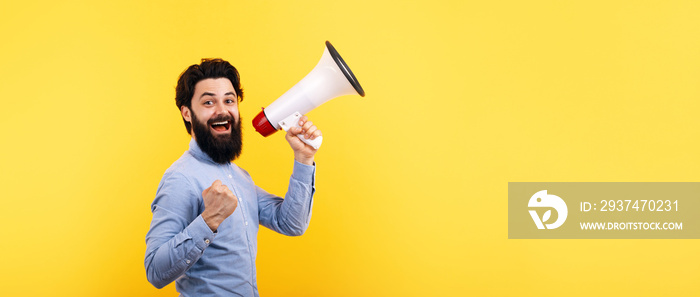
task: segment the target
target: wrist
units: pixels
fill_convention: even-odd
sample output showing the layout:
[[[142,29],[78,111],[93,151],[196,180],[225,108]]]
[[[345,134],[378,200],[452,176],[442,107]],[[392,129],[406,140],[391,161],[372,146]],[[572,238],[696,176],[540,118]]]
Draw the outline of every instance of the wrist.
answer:
[[[314,161],[314,157],[307,157],[296,155],[295,156],[295,161],[296,161],[302,164],[309,165],[313,165]]]
[[[202,218],[207,225],[211,230],[212,232],[216,232],[222,220],[218,220],[215,215],[210,215],[206,214],[206,211],[201,214]]]

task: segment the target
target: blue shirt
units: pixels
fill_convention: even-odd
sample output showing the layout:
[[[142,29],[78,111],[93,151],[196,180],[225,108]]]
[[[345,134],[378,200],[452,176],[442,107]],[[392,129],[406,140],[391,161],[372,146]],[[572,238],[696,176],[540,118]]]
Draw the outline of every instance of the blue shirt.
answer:
[[[164,174],[151,207],[153,217],[146,239],[147,245],[145,263],[148,280],[159,289],[174,281],[181,296],[259,296],[256,279],[257,232],[260,224],[284,235],[297,236],[303,234],[308,226],[311,217],[312,199],[314,193],[315,167],[295,162],[287,193],[284,199],[268,193],[254,184],[249,174],[234,164],[217,164],[197,146],[196,140],[191,139],[190,148]],[[212,232],[201,216],[204,206],[201,192],[218,179],[229,188],[239,200],[238,205],[234,212],[220,224],[216,232]]]

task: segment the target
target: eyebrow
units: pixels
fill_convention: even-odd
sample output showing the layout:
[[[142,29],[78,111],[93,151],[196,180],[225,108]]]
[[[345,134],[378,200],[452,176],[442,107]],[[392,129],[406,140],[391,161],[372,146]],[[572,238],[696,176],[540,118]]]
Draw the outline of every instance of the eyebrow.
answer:
[[[215,94],[209,92],[205,92],[199,97],[201,98],[205,96],[215,96]]]
[[[205,96],[215,96],[215,94],[210,92],[204,92],[200,97],[200,99]],[[234,92],[228,92],[223,95],[226,96],[230,95],[235,97],[236,96]]]

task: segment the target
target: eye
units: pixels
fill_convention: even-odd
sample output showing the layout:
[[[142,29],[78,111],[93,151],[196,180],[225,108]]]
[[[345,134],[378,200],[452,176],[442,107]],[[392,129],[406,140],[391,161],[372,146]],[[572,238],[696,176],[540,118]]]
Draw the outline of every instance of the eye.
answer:
[[[205,101],[202,103],[205,105],[212,105],[213,103],[213,101],[209,100]]]
[[[225,102],[226,104],[230,104],[235,103],[235,101],[231,99],[226,99]]]

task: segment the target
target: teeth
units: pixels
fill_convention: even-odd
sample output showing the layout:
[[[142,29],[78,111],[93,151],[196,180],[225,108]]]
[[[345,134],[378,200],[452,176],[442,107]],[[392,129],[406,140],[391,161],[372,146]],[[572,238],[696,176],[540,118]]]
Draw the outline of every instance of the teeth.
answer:
[[[228,121],[221,121],[223,122],[217,122],[211,124],[213,125],[224,125],[228,124]]]

